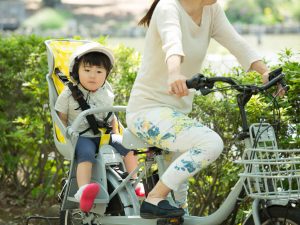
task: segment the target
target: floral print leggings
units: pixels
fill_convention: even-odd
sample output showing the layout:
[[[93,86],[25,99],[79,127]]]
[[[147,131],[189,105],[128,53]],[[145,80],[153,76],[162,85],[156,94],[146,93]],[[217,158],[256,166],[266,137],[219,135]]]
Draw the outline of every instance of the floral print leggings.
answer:
[[[192,176],[211,163],[218,158],[223,149],[223,141],[217,133],[193,119],[182,113],[167,107],[160,107],[145,110],[133,113],[128,112],[126,118],[128,128],[136,135],[150,144],[170,152],[169,163],[167,159],[168,167],[162,176],[161,181],[172,190],[174,190],[176,199],[180,202],[185,202],[186,196],[188,178]]]

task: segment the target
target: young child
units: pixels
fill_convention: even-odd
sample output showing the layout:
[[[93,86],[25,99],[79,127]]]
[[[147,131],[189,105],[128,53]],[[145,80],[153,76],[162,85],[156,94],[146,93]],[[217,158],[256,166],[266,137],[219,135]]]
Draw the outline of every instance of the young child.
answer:
[[[111,87],[106,81],[109,74],[113,66],[114,60],[113,53],[108,49],[98,43],[94,42],[78,47],[71,57],[69,66],[70,76],[77,85],[79,90],[83,93],[84,99],[91,108],[98,107],[105,107],[113,105],[114,97]],[[98,150],[100,139],[99,135],[95,135],[91,129],[89,124],[86,119],[80,124],[80,135],[75,148],[75,157],[78,165],[76,174],[79,189],[74,197],[80,202],[80,209],[85,212],[89,212],[99,191],[100,187],[98,183],[90,183],[91,180],[92,166],[95,161],[95,154]],[[66,87],[59,96],[55,105],[55,109],[65,126],[69,126],[76,118],[82,110],[77,100],[75,100],[69,87]],[[113,127],[110,143],[124,158],[125,167],[130,174],[137,166],[137,160],[132,151],[129,150],[122,146],[122,138],[115,129],[116,117],[112,114],[107,121]],[[100,113],[94,115],[97,121],[107,119],[109,113]],[[141,186],[137,186],[136,194],[141,194]]]

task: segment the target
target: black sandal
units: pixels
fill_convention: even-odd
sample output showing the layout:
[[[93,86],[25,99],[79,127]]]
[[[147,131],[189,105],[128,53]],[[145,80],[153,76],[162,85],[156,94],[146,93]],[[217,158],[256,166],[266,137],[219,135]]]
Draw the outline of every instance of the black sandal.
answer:
[[[145,219],[165,218],[167,218],[182,217],[185,213],[185,212],[182,208],[178,208],[171,205],[170,204],[167,200],[163,200],[159,202],[157,206],[145,201],[142,202],[140,210],[140,216]]]

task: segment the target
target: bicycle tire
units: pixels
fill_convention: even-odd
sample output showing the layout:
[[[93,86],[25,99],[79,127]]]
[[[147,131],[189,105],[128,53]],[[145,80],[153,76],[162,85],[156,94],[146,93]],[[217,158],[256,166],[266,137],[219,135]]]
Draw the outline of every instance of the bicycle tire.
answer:
[[[296,207],[278,206],[271,206],[266,209],[259,212],[261,225],[274,225],[272,224],[281,225],[296,225],[300,224],[300,208]],[[255,225],[254,222],[253,217],[251,214],[246,220],[243,225]],[[270,217],[267,215],[266,211],[269,213]]]
[[[132,186],[129,187],[125,187],[116,194],[111,200],[108,205],[105,213],[106,215],[117,216],[129,216],[134,214],[134,210],[131,206],[132,199],[131,201],[130,196],[133,196],[127,193],[130,191],[134,191],[134,190]],[[113,192],[120,184],[121,180],[112,173],[109,171],[107,171],[108,187],[108,192],[109,194]]]
[[[82,222],[83,218],[79,218],[77,219],[73,216],[77,214],[80,215],[80,210],[78,209],[66,209],[68,210],[64,210],[60,211],[60,217],[59,224],[62,225],[82,225]]]
[[[105,214],[111,216],[126,216],[133,215],[134,213],[132,207],[130,207],[130,203],[131,201],[127,192],[128,191],[134,191],[133,188],[124,188],[114,196],[109,203],[106,209],[106,210]],[[68,209],[66,210],[61,210],[60,213],[60,225],[82,225],[82,220],[83,220],[81,212],[79,209]],[[118,178],[113,174],[109,171],[107,171],[107,175],[108,193],[110,194],[116,189],[120,183],[120,179]]]

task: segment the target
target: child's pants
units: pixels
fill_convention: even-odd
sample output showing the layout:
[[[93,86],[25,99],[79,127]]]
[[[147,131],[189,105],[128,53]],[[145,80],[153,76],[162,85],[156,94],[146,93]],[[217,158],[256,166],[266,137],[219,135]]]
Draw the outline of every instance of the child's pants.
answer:
[[[212,130],[184,114],[167,107],[160,107],[127,114],[126,118],[128,128],[136,135],[147,142],[152,145],[168,151],[173,152],[171,162],[169,166],[161,177],[161,181],[168,187],[177,193],[177,199],[182,203],[183,197],[183,192],[186,196],[187,182],[188,178],[192,176],[211,163],[218,158],[223,149],[223,142],[219,135]]]
[[[79,136],[75,149],[75,153],[76,161],[77,163],[86,162],[90,162],[95,163],[96,161],[96,152],[98,151],[100,142],[100,137],[89,137]],[[126,156],[130,151],[131,150],[125,148],[121,143],[122,143],[122,136],[117,134],[111,134],[111,138],[109,142],[110,145],[114,147],[117,151],[119,153],[123,156]]]

